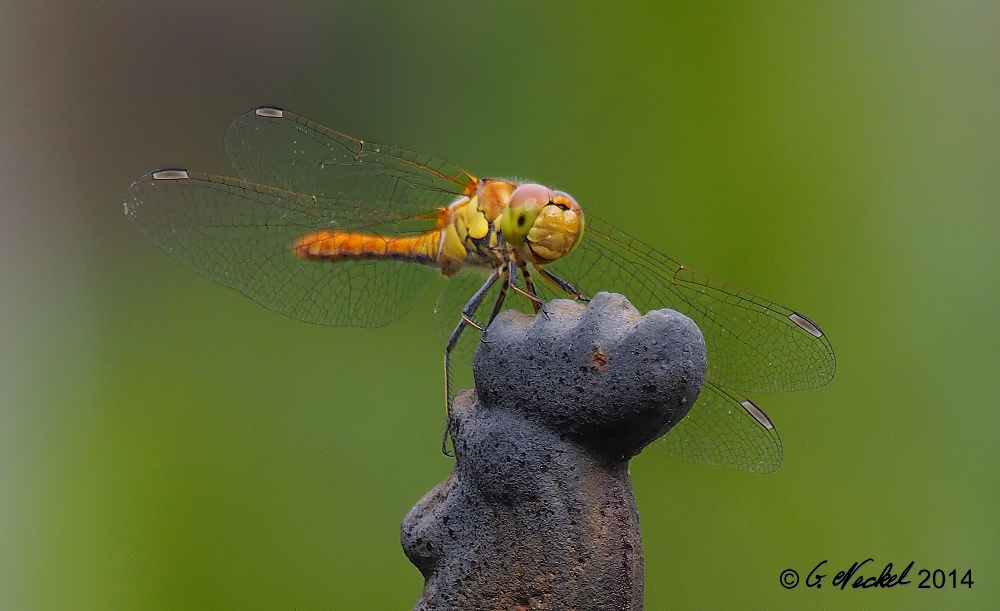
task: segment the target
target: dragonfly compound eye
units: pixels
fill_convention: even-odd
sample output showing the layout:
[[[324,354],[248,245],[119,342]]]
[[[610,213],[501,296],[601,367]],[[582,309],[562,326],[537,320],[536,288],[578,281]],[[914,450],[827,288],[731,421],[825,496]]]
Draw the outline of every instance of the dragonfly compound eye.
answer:
[[[536,217],[526,236],[526,244],[536,263],[544,263],[554,261],[569,253],[579,241],[583,228],[582,215],[553,203],[543,207]]]
[[[501,230],[507,242],[517,246],[521,246],[540,211],[551,202],[555,194],[549,189],[539,184],[529,183],[518,186],[511,194],[508,204],[503,213],[501,220]]]

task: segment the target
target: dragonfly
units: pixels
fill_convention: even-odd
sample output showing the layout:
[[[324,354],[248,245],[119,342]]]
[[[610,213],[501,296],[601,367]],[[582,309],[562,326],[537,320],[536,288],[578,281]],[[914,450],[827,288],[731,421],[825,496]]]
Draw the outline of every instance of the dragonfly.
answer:
[[[179,263],[222,285],[236,290],[269,309],[312,324],[379,328],[397,320],[416,304],[433,276],[447,277],[436,307],[436,323],[445,340],[446,402],[450,407],[453,356],[465,364],[489,324],[505,306],[538,313],[550,298],[585,300],[600,290],[624,294],[641,312],[668,307],[691,317],[703,333],[707,352],[707,370],[701,394],[687,415],[651,447],[670,456],[740,471],[768,473],[779,467],[783,454],[781,439],[766,412],[742,393],[786,392],[820,387],[833,379],[837,362],[831,344],[819,326],[803,314],[694,271],[583,209],[571,195],[536,183],[476,176],[441,158],[358,139],[283,109],[268,106],[254,109],[231,123],[224,145],[237,177],[170,168],[150,172],[132,184],[124,200],[124,213],[137,229]]]

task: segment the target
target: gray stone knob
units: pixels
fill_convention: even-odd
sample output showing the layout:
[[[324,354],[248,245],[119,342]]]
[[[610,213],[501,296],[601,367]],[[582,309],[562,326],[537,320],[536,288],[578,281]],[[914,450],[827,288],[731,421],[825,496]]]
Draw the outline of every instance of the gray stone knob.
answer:
[[[628,460],[677,423],[688,411],[698,396],[706,368],[705,344],[697,326],[685,316],[669,310],[652,311],[642,317],[622,295],[598,293],[588,305],[557,299],[545,305],[544,312],[530,317],[513,310],[504,311],[485,332],[473,362],[476,389],[458,394],[449,427],[455,447],[456,465],[450,476],[421,499],[405,517],[400,533],[404,551],[426,580],[415,610],[500,609],[642,610],[644,574],[639,522],[628,471]]]

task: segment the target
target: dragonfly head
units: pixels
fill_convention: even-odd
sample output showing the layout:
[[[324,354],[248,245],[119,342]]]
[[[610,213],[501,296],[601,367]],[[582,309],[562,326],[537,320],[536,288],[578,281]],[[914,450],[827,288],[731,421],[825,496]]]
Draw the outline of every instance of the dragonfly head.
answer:
[[[512,192],[509,202],[503,212],[500,227],[506,242],[512,246],[524,260],[540,265],[552,262],[571,252],[582,239],[584,228],[584,216],[579,204],[568,194],[550,189],[539,184],[527,183],[519,186]]]

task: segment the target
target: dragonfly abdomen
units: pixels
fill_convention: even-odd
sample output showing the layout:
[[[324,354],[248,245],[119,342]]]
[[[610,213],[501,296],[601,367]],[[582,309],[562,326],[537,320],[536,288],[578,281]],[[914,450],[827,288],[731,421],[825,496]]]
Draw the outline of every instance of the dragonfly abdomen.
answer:
[[[324,260],[333,261],[351,259],[406,260],[424,264],[437,265],[441,234],[440,230],[434,230],[419,234],[407,236],[386,236],[347,231],[329,230],[321,230],[301,236],[292,245],[293,252],[300,258],[306,260]]]

